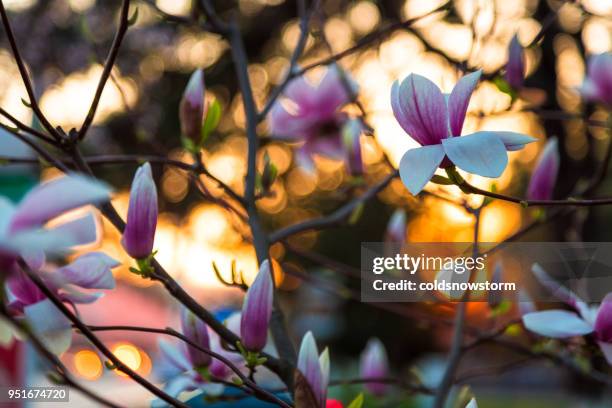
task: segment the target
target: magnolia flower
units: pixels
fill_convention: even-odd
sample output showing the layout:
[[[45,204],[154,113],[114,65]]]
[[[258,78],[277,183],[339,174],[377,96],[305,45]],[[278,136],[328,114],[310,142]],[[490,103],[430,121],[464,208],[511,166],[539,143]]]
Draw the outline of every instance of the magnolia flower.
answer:
[[[367,380],[379,379],[386,378],[389,373],[388,360],[386,351],[384,346],[380,340],[376,338],[372,338],[368,342],[364,350],[361,355],[360,362],[360,377]],[[369,381],[364,385],[371,393],[377,396],[381,396],[385,394],[387,387],[384,383]]]
[[[553,193],[557,178],[559,169],[559,164],[560,160],[559,156],[557,139],[553,137],[547,143],[542,153],[539,158],[532,174],[528,188],[527,195],[528,199],[541,200],[547,200],[552,198]]]
[[[406,241],[406,212],[402,209],[396,209],[392,215],[387,225],[385,236],[385,242],[392,243],[396,243],[401,247]]]
[[[95,223],[90,215],[85,216],[54,228],[43,228],[43,225],[67,211],[89,204],[97,204],[109,200],[110,189],[105,184],[77,175],[70,175],[43,183],[29,191],[19,204],[15,206],[6,198],[0,196],[0,270],[7,271],[14,269],[16,259],[20,256],[37,259],[38,264],[44,261],[44,254],[63,251],[73,246],[89,243],[96,239]]]
[[[189,346],[182,342],[176,343],[171,343],[161,340],[159,344],[160,353],[155,365],[155,372],[160,381],[165,383],[164,391],[175,397],[185,391],[201,390],[208,395],[221,395],[224,391],[223,384],[208,382],[198,370],[197,359],[193,359],[193,354],[188,350]],[[236,352],[226,350],[220,337],[213,331],[208,328],[208,336],[211,351],[221,355],[230,361],[245,375],[249,375],[249,370],[246,366],[242,355]],[[282,386],[280,380],[265,367],[259,366],[254,376],[255,380],[260,386],[272,389]],[[212,358],[212,362],[208,366],[208,371],[213,378],[219,380],[228,380],[235,374],[230,367],[216,358]],[[234,313],[225,320],[226,327],[240,337],[240,313]],[[269,354],[277,357],[276,351],[271,344],[267,344],[265,350]],[[198,342],[192,335],[186,331],[182,332],[192,340]],[[165,406],[162,401],[156,400],[153,406]],[[200,338],[204,337],[200,333]]]
[[[317,84],[312,84],[303,76],[293,79],[287,86],[282,99],[277,100],[270,112],[269,119],[269,125],[272,137],[291,142],[300,142],[301,146],[297,149],[296,159],[301,166],[310,171],[314,169],[312,155],[317,154],[338,159],[343,158],[342,129],[349,116],[339,110],[350,101],[350,96],[347,91],[341,75],[345,75],[335,66],[330,66]],[[354,86],[350,78],[344,77],[350,86]]]
[[[8,276],[6,283],[9,310],[13,313],[24,316],[34,330],[54,353],[60,354],[67,350],[70,345],[72,335],[70,322],[27,276],[23,271],[19,270]],[[102,293],[83,292],[79,289],[111,289],[115,288],[115,282],[111,269],[120,265],[117,261],[102,253],[92,252],[76,258],[72,263],[49,272],[44,270],[36,271],[45,283],[62,301],[74,304],[85,304],[92,303],[101,297]]]
[[[274,285],[271,274],[270,264],[268,260],[263,260],[256,278],[248,290],[244,298],[241,316],[240,332],[242,345],[249,351],[259,352],[264,348],[267,342],[269,323],[272,311]]]
[[[598,344],[608,363],[612,365],[612,293],[609,293],[598,307],[590,307],[570,290],[560,285],[547,275],[545,271],[535,263],[532,270],[541,283],[561,300],[573,308],[575,312],[554,309],[529,313],[522,316],[523,323],[527,329],[545,337],[560,338],[565,338],[585,335],[593,333]]]
[[[191,76],[180,103],[179,110],[179,115],[182,134],[197,143],[201,138],[201,131],[203,120],[205,113],[205,104],[204,100],[205,92],[204,72],[198,68]]]
[[[132,184],[126,226],[123,234],[122,243],[125,249],[132,258],[139,259],[143,259],[147,257],[152,253],[158,213],[157,191],[152,176],[151,168],[148,162],[139,167],[134,177]]]
[[[204,349],[210,349],[210,340],[207,325],[201,320],[194,315],[187,309],[183,307],[181,310],[181,323],[182,331],[185,336]],[[188,347],[187,349],[190,360],[195,367],[208,367],[212,361],[212,356],[193,347]]]
[[[608,52],[592,56],[588,62],[588,67],[587,76],[582,85],[580,91],[584,98],[591,101],[595,101],[612,107],[612,53]]]
[[[330,367],[329,352],[327,348],[319,355],[316,343],[314,337],[309,330],[303,337],[299,352],[298,359],[297,368],[306,380],[314,396],[320,407],[325,407],[329,380],[329,373]]]
[[[522,88],[524,80],[525,66],[523,51],[523,49],[518,39],[518,37],[515,33],[510,43],[508,53],[508,62],[506,66],[505,79],[514,89],[518,89]]]
[[[364,173],[360,137],[363,131],[363,126],[361,121],[357,119],[349,119],[344,125],[342,131],[342,138],[343,144],[346,154],[346,163],[348,171],[352,174],[358,175]]]
[[[521,150],[526,143],[533,142],[533,138],[519,133],[500,131],[481,131],[460,137],[470,98],[481,75],[481,70],[462,77],[456,85],[450,95],[446,97],[435,84],[426,78],[415,74],[409,75],[401,84],[397,81],[393,84],[391,92],[391,103],[395,117],[404,130],[423,147],[407,150],[400,162],[400,178],[414,196],[420,192],[439,166],[444,168],[454,165],[467,172],[493,178],[500,176],[508,163],[507,150]]]

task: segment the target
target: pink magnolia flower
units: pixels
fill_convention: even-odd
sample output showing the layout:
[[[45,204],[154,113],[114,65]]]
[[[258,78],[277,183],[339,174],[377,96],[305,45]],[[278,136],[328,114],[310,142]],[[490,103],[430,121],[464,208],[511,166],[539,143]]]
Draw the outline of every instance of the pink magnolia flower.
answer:
[[[435,84],[426,78],[416,74],[410,75],[400,83],[396,80],[391,89],[391,104],[395,117],[404,130],[423,147],[408,150],[401,159],[399,168],[401,180],[413,195],[417,195],[431,178],[438,167],[447,167],[454,165],[470,173],[492,178],[499,177],[506,167],[508,160],[506,151],[521,150],[526,143],[534,141],[532,137],[517,133],[501,131],[481,131],[460,137],[470,98],[481,76],[481,70],[461,78],[447,98]]]
[[[241,316],[240,332],[242,345],[248,350],[258,352],[264,348],[267,342],[269,321],[271,317],[272,309],[274,285],[271,274],[269,261],[265,260],[261,265],[256,278],[253,283],[249,288],[244,298]]]
[[[126,251],[132,258],[139,259],[145,258],[152,253],[158,214],[158,200],[156,187],[152,175],[151,167],[149,163],[145,163],[137,170],[132,183],[126,226],[123,234],[122,243]]]
[[[181,310],[181,325],[183,334],[200,346],[205,349],[210,349],[210,339],[207,325],[187,309],[184,306]],[[212,361],[212,356],[193,347],[188,347],[187,350],[190,360],[195,367],[208,367]]]
[[[524,60],[523,49],[518,39],[518,36],[515,34],[510,42],[508,54],[508,62],[506,66],[505,79],[514,89],[518,89],[522,88],[524,82],[525,68],[525,62]]]
[[[44,228],[45,223],[68,211],[90,204],[96,204],[110,200],[110,188],[103,183],[77,175],[70,175],[40,184],[28,192],[18,205],[14,205],[6,198],[0,196],[0,267],[6,271],[14,269],[16,259],[20,256],[24,256],[34,260],[41,266],[44,261],[44,253],[55,253],[67,250],[73,246],[89,243],[96,239],[96,232],[95,223],[91,214],[53,228]]]
[[[298,356],[297,368],[302,374],[308,383],[320,407],[325,407],[327,399],[327,390],[329,382],[329,373],[330,367],[329,352],[327,348],[319,355],[316,343],[314,337],[310,331],[303,336]]]
[[[204,100],[205,92],[204,72],[198,68],[191,76],[180,103],[179,110],[179,115],[182,134],[197,143],[201,138],[201,131],[203,120],[205,113],[205,104]]]
[[[553,137],[547,143],[541,155],[538,160],[531,177],[527,192],[528,199],[544,200],[551,199],[557,179],[560,160],[559,156],[557,139]]]
[[[303,76],[294,79],[288,84],[282,98],[276,101],[270,112],[269,119],[269,126],[272,137],[291,142],[300,142],[301,146],[297,149],[296,158],[299,164],[310,171],[314,168],[312,155],[317,154],[333,158],[342,159],[344,153],[341,134],[343,126],[348,118],[347,114],[341,111],[342,107],[350,102],[350,96],[347,92],[341,76],[345,75],[335,66],[330,66],[317,84],[312,84]],[[350,78],[346,78],[350,85],[354,86]]]
[[[541,283],[561,300],[573,308],[575,312],[559,309],[540,311],[524,314],[522,318],[524,326],[529,330],[542,336],[554,338],[566,338],[594,333],[596,341],[609,364],[612,365],[612,293],[608,294],[598,307],[590,307],[574,293],[556,282],[538,265],[534,264],[532,270]]]
[[[53,352],[60,354],[67,350],[70,345],[72,334],[70,322],[28,277],[23,271],[19,270],[8,276],[6,283],[9,310],[18,315],[23,315],[33,329]],[[111,269],[117,267],[119,263],[104,253],[93,252],[82,255],[69,264],[51,271],[41,270],[35,270],[45,283],[62,301],[73,304],[84,304],[93,303],[103,295],[102,293],[84,291],[80,289],[111,289],[115,288],[115,282]]]
[[[592,56],[588,62],[588,69],[587,76],[582,85],[580,91],[584,98],[591,101],[595,101],[612,107],[612,53],[608,52]]]
[[[364,350],[361,355],[360,362],[360,375],[362,379],[371,380],[387,378],[389,371],[389,367],[387,354],[384,346],[380,340],[376,338],[372,338],[368,342]],[[387,385],[383,383],[372,381],[368,381],[365,385],[366,389],[376,396],[380,396],[384,395],[387,389]]]

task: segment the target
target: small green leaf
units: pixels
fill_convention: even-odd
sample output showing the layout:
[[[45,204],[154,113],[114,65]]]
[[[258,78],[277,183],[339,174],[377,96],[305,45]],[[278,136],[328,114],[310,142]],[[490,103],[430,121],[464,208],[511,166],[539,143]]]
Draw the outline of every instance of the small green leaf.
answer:
[[[349,218],[348,222],[351,226],[357,223],[361,217],[364,211],[364,205],[365,204],[361,203],[355,207],[352,212]]]
[[[361,408],[363,405],[364,401],[364,397],[363,393],[361,393],[346,407],[349,408]]]
[[[129,16],[128,22],[128,26],[133,26],[137,21],[139,15],[139,11],[138,7],[136,7],[134,12],[130,18]]]
[[[188,151],[193,154],[197,154],[199,151],[199,147],[195,145],[193,141],[190,139],[186,137],[181,137],[181,141],[184,148]]]
[[[243,385],[243,381],[239,377],[234,376],[231,380],[233,384],[238,385],[236,386],[241,386]]]
[[[27,101],[23,98],[21,98],[21,100],[22,104],[29,108],[31,108],[31,106],[30,102]]]
[[[200,146],[205,143],[210,134],[216,129],[219,123],[221,116],[221,106],[219,102],[215,99],[209,106],[207,110],[207,115],[201,130],[201,136]]]
[[[107,359],[104,363],[105,367],[110,370],[116,370],[117,368],[117,366],[115,364],[108,360]]]

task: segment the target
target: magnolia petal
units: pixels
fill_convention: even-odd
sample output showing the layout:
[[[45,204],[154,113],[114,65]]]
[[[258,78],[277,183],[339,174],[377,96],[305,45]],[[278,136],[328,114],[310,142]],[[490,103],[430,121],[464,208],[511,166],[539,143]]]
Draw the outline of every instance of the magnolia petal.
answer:
[[[413,195],[417,195],[424,187],[433,175],[445,156],[443,145],[437,144],[408,150],[403,156],[400,162],[399,169],[400,177],[403,183]]]
[[[2,317],[0,317],[0,345],[4,348],[9,348],[12,343],[15,336],[14,330],[12,325],[9,321]]]
[[[68,350],[70,346],[72,337],[71,326],[70,322],[57,308],[48,298],[37,303],[24,307],[24,313],[26,318],[31,326],[34,333],[38,335],[43,343],[55,354],[59,355]]]
[[[190,377],[185,375],[181,375],[169,381],[164,388],[164,391],[168,394],[174,397],[178,397],[182,392],[191,390],[195,389],[197,385],[194,380]]]
[[[314,337],[309,330],[303,337],[299,352],[297,367],[308,383],[317,400],[321,403],[322,399],[321,391],[323,382],[323,376],[320,365],[318,351]]]
[[[479,81],[483,71],[479,70],[464,76],[456,84],[448,98],[448,110],[451,135],[456,136],[460,136],[471,96]]]
[[[40,229],[32,229],[13,233],[8,237],[0,237],[0,248],[7,252],[22,255],[39,258],[34,262],[37,263],[40,261],[40,252],[47,253],[59,253],[70,247],[70,241],[69,237],[55,231]]]
[[[241,316],[241,342],[247,350],[259,352],[264,348],[267,342],[269,324],[272,312],[274,284],[272,280],[272,272],[270,268],[270,264],[268,260],[264,260],[254,281],[248,290],[244,298]]]
[[[466,408],[478,408],[478,406],[477,402],[475,398],[472,398],[469,402],[465,407]]]
[[[15,231],[27,227],[39,226],[65,212],[89,204],[97,204],[109,200],[111,190],[105,183],[78,175],[69,175],[40,184],[29,192],[20,203],[12,219],[10,230]]]
[[[598,340],[608,343],[612,343],[612,293],[609,293],[603,300],[598,310],[594,325],[596,335]]]
[[[69,283],[83,288],[104,289],[113,289],[115,286],[115,281],[111,269],[120,265],[120,263],[104,253],[98,252],[93,252],[82,255],[69,264],[56,270],[53,275],[57,276],[61,282]]]
[[[47,298],[42,292],[26,274],[21,270],[16,270],[7,277],[5,284],[11,299],[20,310],[23,306],[35,304]]]
[[[608,364],[612,365],[612,343],[602,342],[598,342],[598,344],[602,352],[608,363]]]
[[[524,60],[523,49],[518,39],[518,37],[515,33],[510,43],[508,51],[508,62],[506,66],[505,79],[514,89],[520,89],[523,85],[525,69],[525,64]]]
[[[12,218],[16,210],[15,206],[7,197],[0,196],[0,236],[5,235],[9,227]]]
[[[588,334],[593,332],[593,327],[573,312],[562,310],[548,310],[525,314],[522,318],[524,324],[527,329],[531,331],[546,337],[559,338],[563,338]]]
[[[96,219],[93,213],[89,213],[84,216],[57,226],[53,228],[50,228],[50,230],[69,237],[70,241],[70,246],[86,245],[95,242],[97,239],[97,228]]]
[[[347,86],[350,88],[352,93],[358,92],[358,88],[356,84],[347,73],[343,71],[336,65],[329,65],[315,90],[316,108],[320,117],[325,117],[333,114],[340,108],[350,102],[350,95],[347,91]]]
[[[559,171],[560,159],[557,140],[554,136],[546,144],[536,164],[529,183],[526,196],[530,199],[537,199],[546,200],[552,198]]]
[[[319,364],[321,372],[321,391],[322,399],[324,402],[327,398],[327,391],[329,383],[330,373],[330,364],[329,349],[326,347],[319,357]]]
[[[508,160],[505,145],[495,133],[483,131],[460,137],[455,137],[442,140],[442,144],[445,152],[452,162],[464,171],[486,177],[495,178],[500,176],[506,167]]]
[[[126,226],[122,238],[122,243],[126,251],[132,257],[138,259],[144,258],[150,255],[153,249],[156,228],[158,215],[158,200],[157,189],[153,178],[150,164],[147,162],[138,168],[134,177],[131,188],[130,195]]]
[[[523,149],[526,144],[536,141],[537,139],[530,136],[515,132],[503,131],[495,131],[490,133],[496,134],[504,144],[507,151],[515,151]]]
[[[85,292],[78,290],[76,286],[70,285],[66,285],[61,288],[60,295],[62,300],[70,302],[74,304],[90,304],[95,302],[105,295],[100,292]]]
[[[428,145],[437,144],[444,138],[448,136],[447,124],[448,120],[446,103],[445,98],[439,88],[432,82],[424,77],[412,73],[400,84],[396,81],[393,85],[391,91],[391,105],[397,121],[408,134],[421,145]]]
[[[159,363],[155,367],[155,374],[163,381],[167,381],[168,379],[191,370],[192,366],[188,359],[185,347],[177,344],[171,343],[165,340],[159,340],[158,344],[160,353]]]

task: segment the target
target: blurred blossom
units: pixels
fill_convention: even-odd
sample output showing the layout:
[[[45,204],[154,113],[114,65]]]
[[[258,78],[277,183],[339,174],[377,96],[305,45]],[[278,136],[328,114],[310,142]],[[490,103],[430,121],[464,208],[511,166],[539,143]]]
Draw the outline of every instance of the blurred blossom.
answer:
[[[181,310],[181,323],[182,333],[196,344],[205,349],[210,349],[210,343],[207,325],[187,309],[184,306]],[[193,347],[188,347],[187,350],[191,363],[196,367],[207,367],[211,364],[212,360],[210,355]]]
[[[201,139],[201,131],[204,115],[205,117],[205,87],[204,74],[202,70],[198,68],[191,76],[180,103],[179,112],[181,131],[184,136],[190,139],[195,143],[199,143]]]
[[[59,310],[42,292],[23,271],[19,270],[12,273],[6,280],[8,307],[11,312],[23,315],[36,333],[40,336],[43,342],[56,354],[61,354],[69,348],[72,336],[71,323]],[[111,269],[120,265],[117,261],[102,253],[92,252],[76,258],[72,263],[49,272],[36,269],[46,286],[56,294],[60,300],[73,304],[85,304],[92,303],[101,297],[102,293],[83,292],[79,289],[111,289],[115,288],[115,282]]]
[[[478,408],[478,406],[477,402],[475,398],[472,398],[468,403],[465,408]]]
[[[527,329],[542,336],[554,338],[566,338],[587,335],[593,333],[596,341],[609,364],[612,365],[612,293],[607,294],[599,306],[589,306],[573,292],[557,283],[538,265],[534,263],[533,270],[535,275],[546,288],[561,300],[565,302],[574,309],[574,311],[560,310],[555,309],[528,313],[522,316],[523,323]]]
[[[592,56],[588,62],[588,67],[587,76],[580,89],[581,93],[585,99],[605,104],[612,107],[612,53],[608,52]]]
[[[125,249],[132,258],[139,259],[143,259],[147,257],[152,253],[157,222],[158,214],[158,202],[156,186],[152,177],[152,171],[149,163],[146,163],[139,167],[132,182],[126,226],[123,235],[122,243]]]
[[[39,262],[44,260],[44,253],[55,253],[73,246],[87,244],[96,240],[96,230],[95,223],[91,215],[51,228],[43,228],[44,224],[66,212],[85,205],[102,203],[110,199],[110,188],[104,184],[78,175],[70,175],[41,184],[34,188],[15,206],[6,197],[0,197],[0,267],[5,271],[11,271],[15,266],[15,261],[20,255],[29,258],[36,258]]]
[[[403,247],[406,240],[406,212],[402,209],[395,210],[388,223],[385,235],[385,242],[396,243]]]
[[[372,338],[368,342],[364,350],[361,355],[360,364],[360,377],[367,380],[374,379],[382,379],[387,377],[389,373],[389,367],[387,353],[384,346],[380,340],[376,338]],[[366,389],[376,396],[383,396],[387,389],[387,385],[381,382],[369,381],[365,383]]]
[[[315,154],[320,154],[331,158],[342,159],[344,152],[342,141],[342,128],[348,118],[347,114],[339,110],[351,101],[345,85],[351,86],[356,91],[356,84],[335,65],[327,68],[323,76],[317,84],[312,84],[303,76],[293,79],[288,85],[283,95],[277,100],[272,108],[268,119],[272,137],[289,142],[301,142],[301,146],[297,149],[296,158],[299,164],[310,171],[315,168],[311,157]]]
[[[240,332],[242,345],[249,351],[259,352],[264,348],[267,342],[269,323],[272,311],[274,284],[272,280],[270,265],[269,261],[265,260],[261,265],[257,276],[252,285],[248,289],[244,299],[241,316]]]
[[[514,89],[519,89],[523,87],[525,68],[525,62],[523,53],[523,49],[518,39],[518,36],[515,34],[510,42],[508,54],[508,62],[506,66],[505,79]]]
[[[558,141],[554,136],[547,143],[541,155],[538,160],[535,168],[532,174],[528,188],[527,195],[527,199],[540,200],[546,200],[551,199],[557,179],[560,161],[558,147]]]
[[[360,139],[363,130],[363,126],[361,120],[353,118],[346,121],[342,130],[342,135],[343,145],[346,152],[346,162],[349,172],[354,175],[358,175],[362,174],[364,170],[363,166],[362,153]]]
[[[308,331],[303,337],[299,352],[297,367],[308,383],[317,401],[321,407],[325,406],[327,391],[329,380],[329,353],[327,347],[319,357],[317,346],[312,332]]]
[[[401,159],[399,168],[401,180],[412,194],[416,195],[421,191],[439,167],[446,168],[455,165],[465,171],[486,177],[495,178],[500,176],[508,163],[507,151],[519,150],[535,139],[519,133],[502,131],[481,131],[460,137],[470,98],[481,76],[481,70],[460,78],[450,95],[444,95],[435,84],[423,76],[412,74],[401,82],[395,81],[391,91],[391,103],[394,114],[401,127],[423,147],[408,150]]]
[[[325,408],[343,408],[343,404],[339,401],[334,399],[328,399],[326,402]]]

